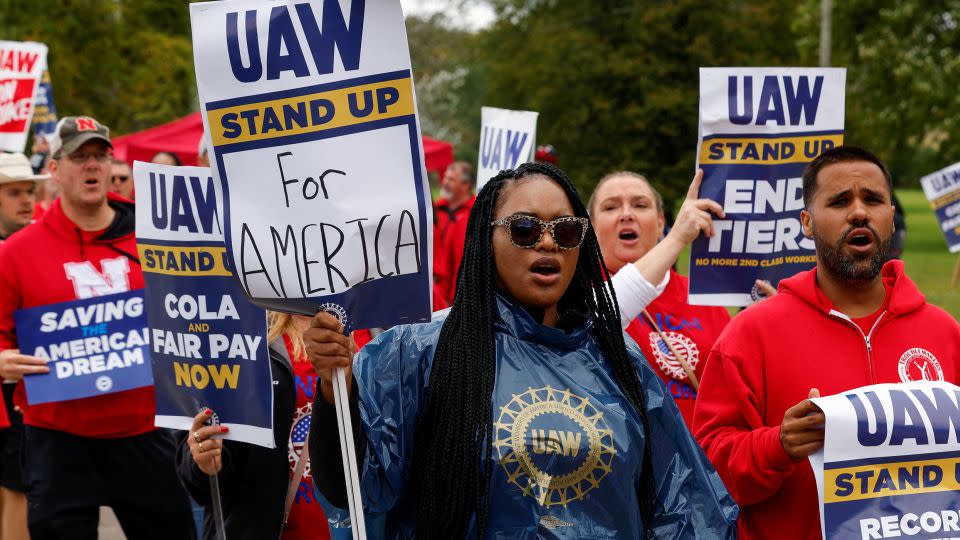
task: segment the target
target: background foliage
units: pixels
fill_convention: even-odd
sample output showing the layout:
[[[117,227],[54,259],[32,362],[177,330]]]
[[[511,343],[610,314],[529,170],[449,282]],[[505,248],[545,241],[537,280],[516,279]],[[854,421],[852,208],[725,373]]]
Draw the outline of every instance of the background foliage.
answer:
[[[820,0],[653,1],[649,0],[488,0],[497,14],[493,26],[471,33],[442,14],[406,20],[424,134],[454,142],[458,157],[475,162],[479,143],[479,108],[484,105],[540,111],[538,141],[556,146],[562,166],[586,194],[600,176],[614,169],[632,169],[649,176],[670,200],[682,194],[692,174],[696,143],[698,67],[705,66],[757,66],[816,65],[820,22]],[[918,177],[960,159],[960,0],[834,0],[832,64],[847,67],[847,140],[875,150],[889,162],[899,185],[916,185]],[[197,109],[187,1],[171,0],[0,0],[0,39],[43,41],[50,47],[50,67],[57,109],[63,114],[93,114],[122,134],[171,120]],[[452,12],[470,0],[448,0]]]

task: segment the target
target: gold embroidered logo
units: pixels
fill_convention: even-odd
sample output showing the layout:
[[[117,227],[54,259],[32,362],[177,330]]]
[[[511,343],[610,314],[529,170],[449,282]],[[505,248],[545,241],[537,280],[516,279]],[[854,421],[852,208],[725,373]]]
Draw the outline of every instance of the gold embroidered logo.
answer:
[[[513,395],[512,400],[502,407],[498,421],[494,424],[495,442],[500,464],[506,473],[508,481],[518,487],[525,495],[533,497],[543,506],[564,505],[584,498],[589,491],[599,486],[600,481],[611,472],[615,450],[612,431],[607,426],[602,414],[585,398],[566,390],[555,389],[549,386]]]

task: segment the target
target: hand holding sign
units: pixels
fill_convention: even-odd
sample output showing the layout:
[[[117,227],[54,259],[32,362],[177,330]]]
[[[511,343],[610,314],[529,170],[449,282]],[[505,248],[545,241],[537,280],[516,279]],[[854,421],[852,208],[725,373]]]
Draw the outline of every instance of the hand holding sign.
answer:
[[[662,241],[658,243],[634,264],[638,271],[649,284],[660,284],[682,251],[703,233],[708,237],[713,235],[713,219],[711,213],[721,218],[725,217],[723,209],[718,203],[709,199],[700,199],[698,196],[704,171],[698,170],[692,181],[683,204],[669,233]],[[623,314],[631,320],[639,314],[631,311]],[[643,305],[649,302],[644,300]]]
[[[694,241],[702,231],[706,237],[712,237],[714,233],[712,213],[720,218],[724,218],[725,214],[721,205],[712,200],[698,198],[704,170],[698,169],[688,190],[685,200],[678,213],[673,226],[667,238],[672,238],[686,246]]]
[[[9,349],[0,352],[0,376],[7,380],[17,381],[22,379],[24,375],[48,373],[50,371],[45,360],[34,356],[25,355],[20,353],[19,349]]]
[[[210,476],[214,476],[219,473],[222,468],[221,456],[223,444],[222,440],[213,436],[229,432],[229,427],[218,425],[206,425],[214,413],[209,408],[195,415],[187,440],[193,460],[201,471]]]
[[[352,337],[342,333],[343,325],[331,314],[324,312],[319,312],[311,321],[310,327],[304,334],[304,341],[307,355],[321,380],[319,387],[322,396],[328,403],[335,404],[332,381],[335,368],[343,368],[348,382],[348,390],[352,379],[352,362],[356,349]]]
[[[794,461],[799,461],[819,450],[823,447],[824,439],[825,416],[820,408],[810,399],[820,397],[818,389],[814,388],[809,391],[808,399],[804,400],[786,411],[780,430],[780,441],[787,455]]]

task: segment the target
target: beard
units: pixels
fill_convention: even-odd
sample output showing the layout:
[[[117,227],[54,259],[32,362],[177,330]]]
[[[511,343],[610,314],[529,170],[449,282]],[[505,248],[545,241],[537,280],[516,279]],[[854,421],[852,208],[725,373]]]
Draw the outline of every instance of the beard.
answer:
[[[875,229],[869,225],[863,226],[870,230],[877,244],[875,251],[871,254],[865,254],[861,256],[851,256],[844,252],[843,248],[847,243],[847,238],[855,227],[849,227],[835,244],[831,244],[814,232],[814,240],[817,256],[824,269],[842,281],[853,282],[864,282],[871,281],[878,276],[884,263],[888,261],[890,248],[892,241],[892,235],[882,239]]]

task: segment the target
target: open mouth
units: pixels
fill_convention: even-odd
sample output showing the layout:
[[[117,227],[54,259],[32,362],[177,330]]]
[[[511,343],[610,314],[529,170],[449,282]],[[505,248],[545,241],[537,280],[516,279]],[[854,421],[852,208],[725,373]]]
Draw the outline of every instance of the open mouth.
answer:
[[[89,178],[84,181],[84,185],[90,186],[94,186],[98,184],[99,182],[97,179],[93,178]]]
[[[874,239],[874,234],[868,229],[861,228],[853,230],[847,234],[847,242],[851,245],[857,247],[866,247],[872,244]]]
[[[552,277],[560,273],[560,265],[559,261],[553,258],[545,257],[537,260],[530,268],[531,272],[537,275],[545,277]]]
[[[624,240],[630,241],[638,239],[638,234],[636,232],[629,230],[624,230],[619,233],[619,239]]]

